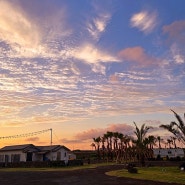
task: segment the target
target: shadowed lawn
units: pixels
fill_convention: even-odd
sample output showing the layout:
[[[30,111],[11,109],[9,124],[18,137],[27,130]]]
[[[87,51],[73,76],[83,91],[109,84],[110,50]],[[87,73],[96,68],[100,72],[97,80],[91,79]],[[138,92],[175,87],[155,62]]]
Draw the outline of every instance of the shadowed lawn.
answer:
[[[172,183],[185,184],[185,172],[180,170],[178,167],[152,167],[148,168],[136,168],[138,169],[138,173],[129,173],[126,169],[114,171],[107,172],[106,174],[112,176],[123,177],[127,177],[137,179],[151,180],[155,181]]]
[[[10,172],[17,171],[15,172],[21,171],[19,172],[24,171],[24,172],[27,171],[39,171],[37,172],[42,171],[67,171],[78,170],[83,169],[96,168],[100,166],[107,166],[114,165],[114,163],[101,163],[99,164],[85,164],[81,166],[73,166],[57,167],[50,167],[38,168],[40,167],[36,168],[22,168],[24,167],[20,168],[0,168],[0,172]]]

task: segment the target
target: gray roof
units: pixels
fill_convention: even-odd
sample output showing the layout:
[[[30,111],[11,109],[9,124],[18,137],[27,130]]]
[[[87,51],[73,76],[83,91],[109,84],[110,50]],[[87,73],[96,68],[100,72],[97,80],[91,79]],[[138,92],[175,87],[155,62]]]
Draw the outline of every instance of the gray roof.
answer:
[[[35,152],[47,152],[51,151],[53,152],[57,151],[62,148],[68,151],[69,151],[71,150],[67,148],[67,147],[59,145],[55,145],[43,146],[35,146],[32,144],[25,144],[23,145],[18,145],[6,146],[0,149],[0,153],[2,151],[11,151],[20,150],[24,152],[30,152],[28,151]]]
[[[70,151],[67,147],[59,145],[50,145],[48,146],[35,146],[41,151],[53,151],[53,152],[57,151],[62,148],[68,151]]]
[[[32,144],[25,144],[23,145],[18,145],[6,146],[0,149],[0,151],[8,151],[17,150],[21,150],[25,152],[32,151],[38,151],[38,149]]]

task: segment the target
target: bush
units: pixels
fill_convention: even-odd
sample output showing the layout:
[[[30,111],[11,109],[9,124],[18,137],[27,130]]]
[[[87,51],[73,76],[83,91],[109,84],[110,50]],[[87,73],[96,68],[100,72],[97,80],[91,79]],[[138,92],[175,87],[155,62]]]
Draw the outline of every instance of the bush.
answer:
[[[10,163],[12,162],[6,163],[0,163],[0,168],[4,167],[15,168],[21,167],[24,168],[29,168],[34,167],[38,168],[47,167],[56,167],[73,166],[78,166],[83,165],[83,161],[81,160],[69,160],[67,164],[66,165],[65,161],[36,161],[22,162]]]
[[[131,173],[138,173],[138,169],[134,167],[136,166],[135,165],[131,163],[129,163],[127,167],[128,172]]]
[[[185,171],[185,162],[183,163],[178,167],[183,171]]]
[[[138,169],[134,167],[130,167],[132,168],[128,168],[128,172],[131,173],[138,173]]]
[[[160,155],[161,154],[158,154],[156,160],[159,161],[163,160]]]
[[[65,166],[65,162],[63,161],[50,161],[50,167],[60,167]]]
[[[79,166],[83,165],[83,161],[81,160],[69,160],[68,163],[69,166]]]
[[[169,161],[181,161],[181,157],[179,156],[171,158],[170,157]]]

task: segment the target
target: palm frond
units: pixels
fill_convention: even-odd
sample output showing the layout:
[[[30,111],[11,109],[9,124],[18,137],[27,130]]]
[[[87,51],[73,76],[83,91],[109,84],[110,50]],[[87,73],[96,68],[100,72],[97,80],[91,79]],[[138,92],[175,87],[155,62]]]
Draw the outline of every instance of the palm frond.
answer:
[[[185,124],[181,118],[175,111],[171,110],[173,112],[179,123],[179,127],[178,125],[179,129],[181,129],[185,127]]]
[[[180,134],[181,133],[177,130],[179,129],[176,129],[173,127],[175,122],[171,122],[168,126],[168,124],[164,125],[165,124],[160,125],[159,127],[167,130],[176,136]]]

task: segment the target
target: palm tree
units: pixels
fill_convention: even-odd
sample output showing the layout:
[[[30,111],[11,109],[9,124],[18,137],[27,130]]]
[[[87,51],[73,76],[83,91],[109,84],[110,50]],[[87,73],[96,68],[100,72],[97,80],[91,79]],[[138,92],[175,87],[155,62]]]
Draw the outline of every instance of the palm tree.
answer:
[[[94,142],[95,144],[96,142],[97,148],[97,155],[99,160],[100,158],[100,147],[101,137],[100,136],[96,138],[93,138]]]
[[[116,162],[117,161],[119,157],[118,145],[118,141],[119,137],[118,139],[119,135],[119,132],[113,132],[113,148],[112,155],[113,153],[113,158],[116,158]]]
[[[150,128],[151,129],[152,127],[145,126],[145,124],[142,125],[140,129],[137,126],[135,122],[134,121],[135,128],[136,130],[134,132],[136,136],[136,140],[132,141],[136,144],[137,155],[138,153],[138,158],[142,165],[143,167],[145,164],[145,158],[146,146],[144,142],[146,135]]]
[[[112,144],[113,132],[107,131],[107,136],[109,140],[109,146],[110,148],[108,149],[112,150]]]
[[[145,124],[142,125],[140,129],[138,128],[135,122],[134,121],[135,128],[136,130],[134,132],[137,138],[136,143],[138,146],[143,146],[143,142],[147,133],[152,127],[145,126]]]
[[[118,148],[118,139],[119,133],[117,132],[113,132],[114,141],[113,146],[114,146],[114,150],[117,150]]]
[[[165,124],[160,125],[160,127],[165,129],[172,133],[176,138],[184,144],[185,144],[185,124],[183,120],[181,118],[175,111],[171,110],[174,114],[178,122],[173,121],[169,124],[163,125]],[[184,116],[185,118],[185,113]]]
[[[153,158],[153,148],[155,144],[156,146],[156,138],[152,135],[150,135],[144,139],[143,142],[146,148],[145,151],[145,157],[148,158]]]
[[[161,141],[163,140],[160,136],[156,136],[158,137],[156,138],[158,142],[158,146],[160,150],[161,148]]]
[[[109,137],[107,133],[103,135],[103,137],[105,140],[106,142],[107,140],[107,150],[109,150],[109,145],[110,147],[109,141],[108,137],[109,139]]]
[[[124,135],[122,133],[118,133],[118,152],[116,158],[117,163],[119,160],[121,163],[123,151],[123,141]]]
[[[103,160],[105,157],[105,144],[104,144],[106,140],[107,139],[103,136],[104,137],[101,137],[102,146],[102,150]]]
[[[175,137],[171,137],[172,143],[174,146],[174,148],[177,148],[176,141],[177,138]]]
[[[149,148],[152,149],[153,149],[154,145],[156,145],[156,137],[152,135],[150,135],[148,136]]]
[[[107,131],[106,135],[107,135],[109,142],[108,140],[109,145],[108,152],[108,158],[112,160],[113,160],[112,146],[112,144],[113,132],[109,131]]]
[[[119,142],[119,148],[118,146],[119,150],[121,150],[123,149],[123,141],[124,135],[121,133],[120,132],[118,136]]]
[[[170,149],[171,147],[172,142],[173,143],[172,139],[167,139],[167,143],[169,147]]]
[[[91,143],[91,145],[89,145],[93,148],[91,149],[95,148],[93,149],[96,150],[96,146],[95,143]]]
[[[152,149],[155,147],[153,146],[157,144],[155,144],[156,142],[156,137],[152,135],[148,136],[148,137],[144,139],[144,141],[146,144],[147,148]]]

